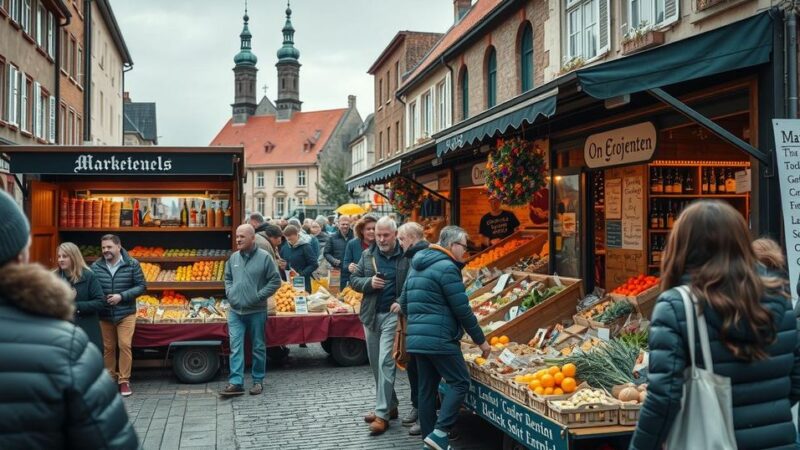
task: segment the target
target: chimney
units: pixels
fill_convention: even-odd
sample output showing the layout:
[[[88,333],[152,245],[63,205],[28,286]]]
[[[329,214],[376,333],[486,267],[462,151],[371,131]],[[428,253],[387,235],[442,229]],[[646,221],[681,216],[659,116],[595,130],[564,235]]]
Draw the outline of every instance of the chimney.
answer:
[[[454,8],[454,23],[459,22],[467,13],[470,9],[472,4],[472,0],[453,0]]]
[[[126,92],[123,92],[123,102],[125,103],[129,103],[131,102],[130,95],[128,91],[124,91]]]
[[[356,96],[354,95],[349,95],[348,98],[348,108],[351,109],[355,109],[356,105]]]

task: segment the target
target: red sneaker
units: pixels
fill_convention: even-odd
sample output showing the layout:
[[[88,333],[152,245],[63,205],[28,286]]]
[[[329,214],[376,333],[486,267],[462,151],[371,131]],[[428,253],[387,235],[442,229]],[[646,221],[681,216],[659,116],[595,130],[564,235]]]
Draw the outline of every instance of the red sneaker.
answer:
[[[122,396],[125,397],[132,395],[132,391],[130,387],[130,383],[126,382],[124,382],[119,384],[119,391]]]

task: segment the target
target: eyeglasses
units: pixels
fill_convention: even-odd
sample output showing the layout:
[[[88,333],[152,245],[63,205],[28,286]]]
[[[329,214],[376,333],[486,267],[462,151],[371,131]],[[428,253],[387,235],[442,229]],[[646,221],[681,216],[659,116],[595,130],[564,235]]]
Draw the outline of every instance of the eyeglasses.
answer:
[[[468,248],[467,244],[465,244],[458,242],[454,242],[453,245],[458,245],[462,247],[466,250],[468,250]]]

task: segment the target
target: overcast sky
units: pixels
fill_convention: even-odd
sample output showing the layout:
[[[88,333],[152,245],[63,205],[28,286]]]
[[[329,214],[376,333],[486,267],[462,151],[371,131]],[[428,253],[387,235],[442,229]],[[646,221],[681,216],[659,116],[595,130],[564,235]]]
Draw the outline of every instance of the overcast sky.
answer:
[[[130,91],[133,101],[157,102],[159,145],[208,145],[230,116],[233,99],[233,57],[239,50],[244,0],[110,0],[134,63],[133,70],[125,74],[125,90]],[[304,111],[347,107],[348,94],[356,94],[358,109],[363,118],[373,111],[373,79],[365,72],[399,30],[443,32],[451,25],[453,18],[453,0],[292,0],[292,21],[295,28],[295,45],[301,52],[300,93]],[[276,53],[282,44],[281,30],[285,21],[286,2],[279,0],[249,0],[249,12],[253,51],[258,58],[258,100],[263,94],[263,85],[268,85],[267,96],[274,101],[276,94]]]

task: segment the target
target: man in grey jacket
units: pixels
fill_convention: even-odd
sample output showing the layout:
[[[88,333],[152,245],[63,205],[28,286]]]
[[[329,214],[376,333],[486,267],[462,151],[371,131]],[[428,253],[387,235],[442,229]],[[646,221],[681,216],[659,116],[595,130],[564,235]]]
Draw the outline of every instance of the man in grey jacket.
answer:
[[[228,321],[230,348],[230,373],[228,386],[219,393],[223,396],[235,396],[244,394],[244,343],[245,333],[250,336],[252,343],[252,373],[253,385],[249,392],[253,395],[262,394],[266,365],[265,329],[267,318],[267,301],[280,287],[281,281],[275,262],[266,251],[255,245],[255,230],[251,225],[245,224],[238,227],[236,233],[236,240],[238,251],[231,255],[225,266],[225,292],[230,305]]]

